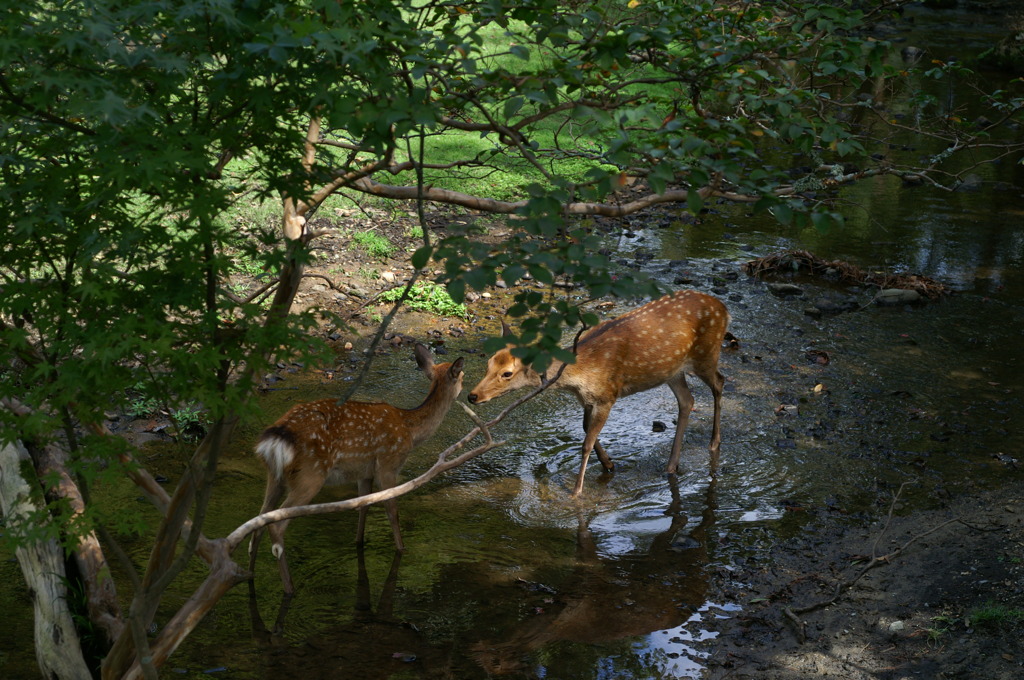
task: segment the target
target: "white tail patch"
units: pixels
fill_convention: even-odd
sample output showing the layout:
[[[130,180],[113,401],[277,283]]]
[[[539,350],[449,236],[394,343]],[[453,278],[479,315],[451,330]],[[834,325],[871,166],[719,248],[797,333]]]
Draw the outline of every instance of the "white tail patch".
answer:
[[[293,461],[295,454],[294,446],[289,442],[278,436],[271,434],[259,440],[254,451],[265,460],[268,469],[275,479],[279,480],[283,478],[284,469]]]

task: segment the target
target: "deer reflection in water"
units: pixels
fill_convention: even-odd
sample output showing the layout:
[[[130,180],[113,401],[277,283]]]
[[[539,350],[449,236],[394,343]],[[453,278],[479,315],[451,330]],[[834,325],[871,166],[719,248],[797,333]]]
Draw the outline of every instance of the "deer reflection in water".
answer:
[[[597,543],[586,518],[580,514],[577,537],[577,567],[573,577],[565,580],[568,586],[555,594],[543,613],[537,613],[503,634],[500,640],[485,640],[472,645],[472,656],[488,675],[516,674],[534,678],[532,654],[551,644],[564,641],[591,644],[612,642],[677,627],[689,619],[687,604],[697,606],[706,601],[707,582],[701,573],[708,560],[709,530],[715,522],[717,456],[712,456],[712,472],[700,521],[693,529],[684,533],[689,518],[681,512],[681,500],[675,476],[669,478],[672,500],[665,514],[671,518],[670,526],[654,538],[646,555],[641,558],[600,559]]]
[[[313,680],[335,680],[339,678],[390,678],[407,663],[414,660],[432,667],[445,665],[444,655],[430,648],[422,633],[403,619],[394,615],[394,604],[402,553],[396,550],[374,608],[364,549],[360,545],[356,548],[357,574],[354,605],[349,619],[318,634],[304,638],[298,646],[284,635],[285,620],[295,601],[294,596],[286,594],[282,597],[273,628],[267,628],[259,612],[255,588],[251,581],[249,604],[253,636],[263,660],[261,667],[267,677]],[[295,626],[296,612],[292,612],[292,621]]]
[[[362,549],[358,551],[358,574],[354,612],[296,644],[294,636],[272,635],[261,622],[252,595],[253,629],[268,677],[301,677],[305,680],[342,677],[387,678],[409,667],[441,677],[480,678],[504,675],[538,676],[538,654],[555,649],[544,656],[546,677],[569,677],[592,668],[593,660],[617,643],[678,627],[690,619],[692,610],[707,601],[707,580],[701,573],[708,560],[708,546],[717,508],[715,471],[718,457],[712,457],[712,476],[705,491],[699,520],[691,529],[675,479],[669,478],[671,499],[664,513],[670,522],[642,553],[610,558],[600,556],[600,532],[595,536],[588,517],[578,516],[575,566],[550,583],[556,587],[524,596],[520,587],[540,587],[525,581],[509,585],[506,575],[495,584],[496,566],[489,561],[451,563],[438,575],[430,594],[408,592],[397,586],[401,556],[396,553],[374,610]],[[585,660],[558,653],[558,642],[605,646],[585,655]],[[274,630],[279,633],[292,598],[284,597]],[[524,600],[543,609],[523,617]],[[449,620],[451,625],[440,631],[437,623]]]

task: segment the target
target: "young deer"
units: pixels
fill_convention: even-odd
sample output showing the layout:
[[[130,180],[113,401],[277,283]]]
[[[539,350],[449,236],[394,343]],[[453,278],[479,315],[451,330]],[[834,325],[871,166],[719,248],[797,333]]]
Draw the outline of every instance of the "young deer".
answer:
[[[716,298],[696,291],[677,291],[614,319],[606,321],[586,332],[577,344],[576,363],[566,365],[561,377],[551,387],[573,392],[584,408],[582,462],[573,495],[578,496],[582,491],[589,455],[595,449],[605,469],[612,472],[614,465],[597,439],[617,399],[665,384],[671,388],[678,402],[677,427],[666,471],[671,475],[677,471],[683,438],[694,400],[686,381],[685,372],[691,371],[710,387],[714,398],[714,416],[710,451],[717,454],[720,444],[720,414],[724,378],[718,370],[720,350],[730,317],[723,303]],[[467,397],[471,403],[480,404],[520,387],[541,385],[541,376],[505,348],[489,358],[486,375]],[[564,363],[554,360],[548,370],[549,375],[556,375]],[[508,327],[503,324],[504,335],[511,335]]]
[[[356,482],[359,496],[369,494],[375,481],[382,491],[396,485],[399,473],[413,449],[433,435],[462,389],[463,360],[435,365],[431,354],[425,346],[417,344],[414,352],[419,367],[431,380],[430,392],[422,404],[412,410],[399,409],[388,404],[350,401],[339,405],[335,399],[325,399],[296,405],[262,434],[254,450],[267,465],[268,478],[261,514],[276,508],[285,489],[287,494],[280,508],[307,505],[326,483]],[[293,588],[285,556],[283,539],[288,519],[267,526],[272,542],[272,552],[278,560],[285,592],[292,593]],[[404,550],[399,524],[396,501],[392,499],[384,502],[397,550]],[[359,509],[357,543],[362,544],[368,505]],[[260,532],[255,532],[250,542],[250,572],[254,568]]]

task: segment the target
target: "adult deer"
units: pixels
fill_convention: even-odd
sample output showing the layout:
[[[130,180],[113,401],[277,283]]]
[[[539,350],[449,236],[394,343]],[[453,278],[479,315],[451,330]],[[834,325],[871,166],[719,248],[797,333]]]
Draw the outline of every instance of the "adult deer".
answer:
[[[614,319],[603,322],[585,333],[577,343],[576,362],[567,365],[552,387],[573,392],[584,407],[582,461],[573,496],[581,494],[590,453],[595,449],[604,468],[611,472],[615,467],[597,439],[617,399],[665,384],[673,391],[678,403],[677,427],[666,472],[673,475],[677,470],[683,438],[694,400],[686,381],[685,371],[695,373],[711,390],[715,402],[710,452],[717,453],[720,446],[720,414],[724,378],[718,369],[720,350],[730,317],[723,303],[713,296],[688,290],[670,294]],[[541,385],[542,377],[505,348],[489,358],[486,375],[467,397],[471,403],[480,404],[518,388]],[[554,376],[562,368],[563,362],[554,360],[547,371]],[[503,324],[504,335],[511,335],[510,329]]]
[[[349,401],[339,405],[334,398],[298,404],[262,433],[254,449],[267,465],[268,478],[261,514],[276,508],[286,489],[287,495],[279,507],[284,508],[305,505],[327,484],[355,482],[359,496],[369,494],[375,481],[382,491],[395,486],[400,471],[414,448],[433,435],[462,389],[464,359],[436,365],[426,346],[417,343],[414,354],[419,367],[431,380],[430,390],[424,402],[417,408],[405,410],[387,404]],[[289,519],[269,525],[273,553],[278,560],[285,593],[294,592],[285,554],[283,538]],[[385,504],[397,550],[404,550],[395,499],[388,499]],[[359,508],[357,542],[362,545],[368,505]],[[250,572],[254,568],[260,532],[255,532],[250,542]]]

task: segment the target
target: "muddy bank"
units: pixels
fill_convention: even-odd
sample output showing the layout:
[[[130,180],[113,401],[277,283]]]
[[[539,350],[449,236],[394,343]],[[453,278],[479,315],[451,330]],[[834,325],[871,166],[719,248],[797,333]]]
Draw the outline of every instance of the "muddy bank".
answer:
[[[743,614],[722,623],[717,643],[707,663],[706,678],[757,678],[761,680],[796,680],[811,677],[841,677],[849,680],[889,678],[979,678],[1005,680],[1024,677],[1024,506],[1018,484],[996,489],[981,489],[949,502],[942,509],[881,516],[852,527],[828,517],[817,518],[797,537],[778,545],[767,558],[719,580],[723,598],[742,604]],[[838,589],[854,580],[831,604],[797,615],[800,609],[830,601]],[[893,556],[864,572],[870,557]]]

